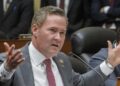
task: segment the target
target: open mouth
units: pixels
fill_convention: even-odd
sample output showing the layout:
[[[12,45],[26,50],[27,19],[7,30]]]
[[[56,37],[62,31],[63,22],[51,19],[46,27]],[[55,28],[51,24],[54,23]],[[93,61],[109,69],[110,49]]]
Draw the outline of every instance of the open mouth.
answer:
[[[60,47],[59,46],[58,44],[52,44],[52,46],[56,47]]]

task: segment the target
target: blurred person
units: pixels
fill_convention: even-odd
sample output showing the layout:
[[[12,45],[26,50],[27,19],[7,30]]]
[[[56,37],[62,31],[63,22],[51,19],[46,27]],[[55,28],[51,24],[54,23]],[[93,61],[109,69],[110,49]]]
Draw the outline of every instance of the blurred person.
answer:
[[[40,9],[41,10],[35,13],[33,18],[31,27],[32,37],[31,42],[28,43],[23,47],[19,49],[15,49],[15,45],[14,44],[10,46],[9,44],[5,42],[4,45],[6,49],[6,53],[3,53],[4,58],[1,55],[0,60],[1,65],[0,68],[0,86],[91,86],[98,86],[105,81],[109,74],[111,74],[116,66],[120,63],[120,44],[118,44],[116,48],[112,48],[112,45],[110,41],[108,41],[109,48],[108,53],[108,60],[104,61],[97,67],[93,70],[82,75],[75,73],[72,69],[72,67],[68,56],[61,52],[60,51],[64,43],[68,22],[63,10],[57,7],[52,6],[48,6]],[[108,64],[112,66],[110,68]]]
[[[115,30],[120,29],[120,0],[92,0],[91,5],[91,14],[93,21],[94,19],[93,25],[96,26],[100,26],[104,28],[108,28],[117,31]]]
[[[24,34],[28,33],[28,32],[30,28],[31,21],[33,14],[33,0],[8,0],[10,1],[6,0],[0,0],[0,38],[3,39],[17,39],[19,35],[20,34]]]

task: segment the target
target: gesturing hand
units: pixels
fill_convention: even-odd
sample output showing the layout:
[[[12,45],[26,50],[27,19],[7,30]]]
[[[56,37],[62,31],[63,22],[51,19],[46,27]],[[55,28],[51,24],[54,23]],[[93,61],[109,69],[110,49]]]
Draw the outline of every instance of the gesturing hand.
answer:
[[[6,42],[4,42],[5,50],[6,50],[6,54],[7,58],[5,62],[5,69],[8,71],[10,71],[14,69],[21,63],[25,60],[23,57],[22,53],[20,49],[15,49],[15,45],[13,43],[11,46]]]
[[[112,42],[108,41],[108,59],[107,59],[110,64],[114,67],[120,64],[120,41],[118,44],[115,48],[113,48],[111,43]]]

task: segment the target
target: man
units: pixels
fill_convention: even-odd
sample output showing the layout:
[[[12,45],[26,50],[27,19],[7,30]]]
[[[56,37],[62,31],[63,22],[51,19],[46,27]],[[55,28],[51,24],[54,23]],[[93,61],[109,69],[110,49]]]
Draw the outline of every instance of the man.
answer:
[[[113,72],[114,67],[120,64],[120,43],[116,48],[112,48],[111,44],[108,40],[109,49],[109,53],[107,61],[101,64],[93,70],[83,75],[80,75],[72,70],[72,67],[68,58],[65,54],[58,52],[60,51],[62,47],[64,42],[67,29],[67,23],[68,25],[67,18],[66,18],[62,9],[53,6],[50,6],[42,8],[41,7],[40,11],[36,12],[33,18],[31,27],[32,33],[32,41],[24,46],[21,50],[15,50],[15,45],[10,46],[6,43],[4,43],[7,52],[6,53],[5,57],[1,57],[0,76],[0,86],[91,86],[97,86],[105,81],[105,80],[109,74]],[[110,68],[108,64],[112,66]],[[47,64],[51,62],[51,64]],[[51,69],[52,66],[52,71]]]
[[[32,18],[33,14],[33,0],[8,0],[10,1],[6,0],[0,0],[0,38],[3,39],[17,39],[19,36],[19,34],[25,34],[29,32],[27,31],[29,31]]]
[[[41,6],[46,6],[51,5],[59,7],[63,9],[64,9],[65,13],[68,18],[69,23],[68,25],[68,29],[67,34],[68,32],[68,37],[72,35],[71,34],[79,29],[83,28],[84,27],[90,26],[91,25],[90,12],[90,6],[91,0],[41,0]],[[63,3],[62,5],[60,4]],[[61,2],[62,1],[64,2]]]

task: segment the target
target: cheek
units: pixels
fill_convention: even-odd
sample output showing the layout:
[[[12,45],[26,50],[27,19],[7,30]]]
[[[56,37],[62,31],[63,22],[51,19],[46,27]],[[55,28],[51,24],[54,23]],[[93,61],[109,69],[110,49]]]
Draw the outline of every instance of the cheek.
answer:
[[[61,39],[61,47],[63,47],[65,40],[66,39]]]
[[[43,47],[44,46],[48,47],[47,46],[49,43],[50,45],[50,36],[46,35],[41,35],[43,34],[39,35],[38,42],[39,40],[39,46]]]
[[[43,46],[43,45],[45,42],[46,36],[45,38],[44,34],[41,33],[37,35],[37,41],[39,46]]]
[[[66,42],[65,41],[65,37],[62,38],[62,43]]]

